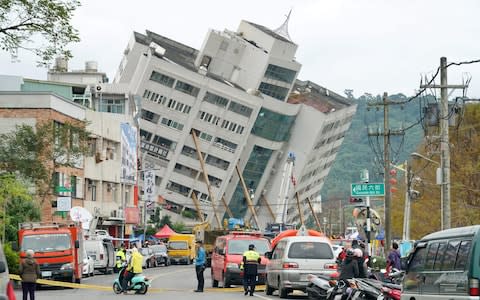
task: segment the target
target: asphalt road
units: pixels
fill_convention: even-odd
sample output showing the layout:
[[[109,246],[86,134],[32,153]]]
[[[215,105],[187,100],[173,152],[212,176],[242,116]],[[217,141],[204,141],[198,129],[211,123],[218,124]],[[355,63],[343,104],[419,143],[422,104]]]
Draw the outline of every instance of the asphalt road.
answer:
[[[132,292],[126,296],[122,294],[118,295],[114,294],[112,287],[114,280],[118,274],[106,275],[101,275],[97,272],[94,277],[86,278],[82,279],[82,283],[91,287],[87,289],[73,289],[54,287],[42,288],[36,292],[36,300],[66,299],[71,300],[86,300],[103,299],[107,300],[114,299],[137,299],[141,298],[154,299],[173,299],[177,300],[198,299],[220,300],[229,299],[243,299],[247,298],[258,299],[279,299],[279,296],[266,296],[262,288],[252,297],[244,296],[243,287],[221,288],[211,288],[210,268],[205,270],[205,289],[204,293],[197,293],[193,292],[197,283],[194,266],[192,265],[174,265],[166,267],[159,267],[144,270],[144,274],[153,280],[151,288],[146,295],[136,295]],[[289,299],[306,299],[307,297],[301,293],[294,295],[290,295]],[[21,290],[16,290],[17,299],[22,299],[22,294]]]

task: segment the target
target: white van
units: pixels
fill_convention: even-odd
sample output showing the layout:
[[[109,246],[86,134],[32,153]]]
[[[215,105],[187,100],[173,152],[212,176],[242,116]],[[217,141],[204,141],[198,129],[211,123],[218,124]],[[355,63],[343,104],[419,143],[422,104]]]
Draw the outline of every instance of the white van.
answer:
[[[266,294],[271,296],[274,290],[278,290],[280,298],[286,298],[288,294],[294,290],[300,290],[305,292],[308,283],[307,276],[309,274],[321,275],[322,274],[330,274],[336,272],[336,259],[329,239],[325,237],[315,236],[292,236],[283,238],[279,241],[271,252],[267,252],[267,257],[271,260],[267,263],[266,272]]]
[[[106,239],[97,239],[93,239],[85,240],[85,246],[88,256],[92,257],[94,261],[94,268],[106,274],[109,273],[113,273],[113,269],[115,265],[115,250],[111,241]]]

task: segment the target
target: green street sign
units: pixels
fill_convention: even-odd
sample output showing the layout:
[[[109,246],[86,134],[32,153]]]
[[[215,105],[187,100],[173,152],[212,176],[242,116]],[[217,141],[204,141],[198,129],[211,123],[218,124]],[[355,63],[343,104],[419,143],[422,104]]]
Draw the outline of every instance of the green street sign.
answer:
[[[384,183],[352,183],[351,186],[351,195],[352,197],[357,196],[384,196],[385,194],[385,188]]]
[[[63,186],[56,186],[55,188],[56,192],[71,192],[71,189],[67,188]]]

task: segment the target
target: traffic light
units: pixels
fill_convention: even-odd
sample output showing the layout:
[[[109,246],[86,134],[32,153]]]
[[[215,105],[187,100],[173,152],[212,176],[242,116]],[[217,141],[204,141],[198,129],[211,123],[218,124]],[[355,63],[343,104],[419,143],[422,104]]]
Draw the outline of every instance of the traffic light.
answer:
[[[350,198],[349,202],[352,203],[363,203],[363,199],[361,198],[350,197]]]

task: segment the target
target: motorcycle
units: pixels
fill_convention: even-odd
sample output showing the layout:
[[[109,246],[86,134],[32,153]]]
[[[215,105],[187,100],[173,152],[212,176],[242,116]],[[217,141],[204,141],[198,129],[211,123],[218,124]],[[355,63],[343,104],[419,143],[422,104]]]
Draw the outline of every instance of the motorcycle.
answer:
[[[137,274],[132,278],[130,283],[127,288],[127,291],[135,291],[136,294],[146,294],[151,284],[150,279],[145,276],[141,274]],[[115,281],[113,285],[113,290],[115,294],[119,294],[123,292],[122,285],[123,279],[126,274],[126,265],[120,269],[119,274]]]
[[[358,300],[362,299],[369,300],[376,300],[391,299],[395,300],[400,299],[401,290],[399,285],[382,282],[375,279],[363,278],[354,278],[346,280],[342,280],[336,281],[324,276],[308,275],[309,284],[307,286],[307,294],[309,299],[332,300]]]

